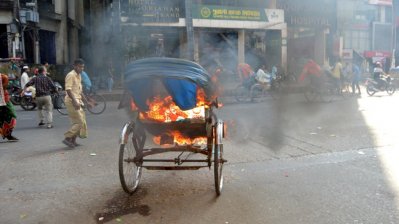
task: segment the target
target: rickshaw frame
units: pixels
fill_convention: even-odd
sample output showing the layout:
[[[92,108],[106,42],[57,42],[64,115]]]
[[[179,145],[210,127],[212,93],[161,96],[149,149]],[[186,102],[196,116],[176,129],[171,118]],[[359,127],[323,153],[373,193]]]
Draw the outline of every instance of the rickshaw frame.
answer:
[[[181,123],[177,122],[167,123],[148,123],[137,116],[124,124],[120,136],[119,161],[118,159],[120,181],[124,191],[129,194],[133,194],[137,189],[139,185],[143,168],[150,170],[195,170],[206,167],[211,168],[212,164],[214,165],[214,178],[216,194],[220,196],[223,185],[223,165],[226,161],[223,157],[223,152],[224,124],[222,120],[218,119],[213,109],[218,107],[217,97],[205,107],[205,118],[203,123]],[[183,73],[187,72],[187,68],[195,68],[195,73],[203,75],[198,83],[193,77],[171,76],[166,76],[167,78],[186,79],[191,81],[203,87],[211,81],[206,79],[210,75],[200,66],[192,62],[180,59],[162,58],[150,58],[137,61],[132,63],[126,74],[139,77],[128,80],[127,83],[136,81],[142,78],[151,79],[155,79],[159,78],[159,74],[152,76],[145,70],[140,70],[144,67],[166,66],[177,72],[180,68]],[[154,147],[150,148],[146,147],[147,133],[151,133],[153,127],[163,130],[177,130],[187,128],[199,131],[198,137],[206,137],[206,144],[200,145],[172,145],[165,147]],[[179,156],[168,159],[152,158],[150,159],[145,157],[161,154],[168,152],[182,152]],[[185,152],[206,156],[202,159],[182,159],[181,155]],[[147,165],[151,163],[172,163],[175,165],[162,166],[164,165]],[[145,77],[137,74],[141,71],[146,71]],[[198,163],[203,165],[184,165],[188,163]]]

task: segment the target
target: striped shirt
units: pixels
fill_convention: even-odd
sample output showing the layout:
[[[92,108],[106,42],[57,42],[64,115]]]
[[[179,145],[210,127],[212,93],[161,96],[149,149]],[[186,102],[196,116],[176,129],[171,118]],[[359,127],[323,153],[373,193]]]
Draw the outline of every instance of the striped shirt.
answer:
[[[33,84],[36,90],[36,97],[39,97],[51,95],[51,92],[56,90],[56,88],[52,80],[47,76],[43,74],[39,74],[39,75],[34,77],[27,83],[25,87],[32,86]]]

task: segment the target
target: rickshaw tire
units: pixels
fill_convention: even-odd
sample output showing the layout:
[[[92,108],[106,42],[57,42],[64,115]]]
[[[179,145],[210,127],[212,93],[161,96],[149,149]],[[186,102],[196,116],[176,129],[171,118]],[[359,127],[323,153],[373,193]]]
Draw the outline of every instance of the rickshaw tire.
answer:
[[[223,155],[223,145],[221,139],[222,141],[223,135],[223,121],[219,120],[216,125],[215,128],[215,132],[214,159],[214,169],[215,189],[218,197],[221,193],[223,186],[223,162],[224,164]]]
[[[136,168],[136,172],[134,174],[128,173],[124,174],[124,161],[125,163],[124,157],[125,153],[130,149],[126,148],[129,146],[129,141],[133,141],[132,134],[131,130],[126,130],[130,133],[129,134],[121,135],[128,138],[127,140],[123,139],[121,139],[119,154],[118,166],[119,168],[119,175],[121,184],[124,191],[129,194],[133,194],[138,188],[140,181],[142,171],[142,167],[141,166],[137,166],[134,162],[128,162],[133,164]],[[133,185],[134,186],[129,186],[129,184],[127,180],[127,175],[132,175],[133,181],[132,179]],[[132,142],[132,150],[136,151]],[[128,159],[132,159],[134,158],[130,158]]]

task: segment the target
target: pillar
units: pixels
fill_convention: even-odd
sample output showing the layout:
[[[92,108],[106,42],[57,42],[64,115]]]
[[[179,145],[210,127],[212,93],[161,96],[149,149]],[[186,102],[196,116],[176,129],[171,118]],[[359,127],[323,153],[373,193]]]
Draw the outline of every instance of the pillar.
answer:
[[[281,65],[284,71],[287,71],[287,66],[288,62],[287,55],[287,25],[285,24],[283,28],[281,30]]]
[[[315,43],[314,54],[314,58],[316,62],[320,65],[322,65],[325,63],[326,57],[326,30],[324,29],[319,29],[321,30],[316,30]]]
[[[238,33],[238,63],[245,63],[245,30],[239,30]]]
[[[194,61],[198,63],[200,62],[199,59],[200,55],[199,57],[199,44],[200,34],[198,30],[195,30],[194,35]]]

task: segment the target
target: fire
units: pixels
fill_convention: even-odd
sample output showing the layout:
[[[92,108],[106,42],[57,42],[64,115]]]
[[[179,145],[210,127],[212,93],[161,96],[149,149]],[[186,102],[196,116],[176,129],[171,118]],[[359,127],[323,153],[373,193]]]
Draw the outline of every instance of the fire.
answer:
[[[171,131],[167,133],[160,136],[155,136],[154,135],[153,140],[155,144],[167,146],[176,144],[177,145],[203,145],[207,144],[207,137],[200,137],[194,138],[192,139],[184,135],[178,131]]]
[[[160,97],[162,96],[157,96],[152,99],[147,101],[147,104],[150,110],[143,112],[142,110],[139,114],[139,119],[144,121],[148,121],[164,123],[174,122],[189,119],[191,123],[201,123],[205,122],[205,111],[210,107],[211,103],[205,99],[207,98],[203,89],[197,88],[197,100],[196,107],[190,110],[181,110],[174,102],[172,96]],[[154,143],[165,146],[172,145],[203,145],[207,144],[207,137],[203,137],[191,138],[184,135],[178,131],[170,131],[159,136],[154,136],[153,139]],[[132,110],[139,110],[132,99],[130,103]]]
[[[179,121],[189,119],[193,122],[203,122],[205,119],[205,109],[209,107],[210,103],[205,100],[205,92],[200,88],[197,92],[197,102],[196,107],[190,110],[186,110],[184,111],[179,108],[173,101],[172,96],[167,96],[163,98],[159,96],[154,97],[151,101],[147,101],[147,105],[149,106],[149,110],[145,112],[140,112],[140,120],[146,120],[160,122],[167,122],[165,123]]]

